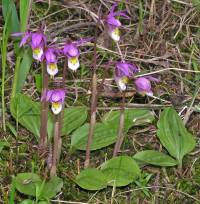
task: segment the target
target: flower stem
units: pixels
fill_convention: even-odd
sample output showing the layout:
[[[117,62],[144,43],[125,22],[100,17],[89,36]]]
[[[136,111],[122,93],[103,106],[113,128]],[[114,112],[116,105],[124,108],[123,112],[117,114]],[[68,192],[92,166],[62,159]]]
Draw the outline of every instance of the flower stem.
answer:
[[[121,105],[120,118],[119,124],[118,135],[117,141],[116,141],[113,153],[113,157],[116,156],[117,156],[118,152],[119,152],[124,139],[124,130],[125,114],[125,92],[123,92]]]
[[[60,116],[59,118],[60,114],[59,116],[55,116],[54,134],[54,140],[53,153],[52,164],[50,172],[50,176],[52,177],[56,176],[56,173],[58,158],[59,145],[60,129],[59,120]]]
[[[86,156],[84,166],[86,168],[88,168],[90,164],[90,148],[91,146],[94,133],[94,130],[96,122],[97,98],[97,76],[96,72],[97,66],[97,34],[98,28],[100,21],[100,16],[98,19],[97,25],[95,31],[94,47],[93,67],[92,79],[91,83],[92,91],[91,98],[91,102],[90,122],[88,136],[86,148]]]
[[[64,103],[63,106],[62,110],[60,114],[59,121],[59,128],[60,132],[59,130],[58,141],[58,148],[57,157],[57,161],[61,160],[60,159],[62,144],[61,131],[62,133],[62,127],[64,115]],[[65,90],[65,85],[67,70],[67,58],[65,58],[64,66],[63,71],[62,86],[61,84],[63,90],[64,88]]]
[[[56,175],[57,163],[59,162],[61,153],[62,143],[61,133],[62,129],[62,125],[64,114],[64,103],[63,106],[61,113],[57,116],[55,116],[54,134],[54,146],[53,151],[52,164],[50,172],[50,176],[52,177]],[[58,85],[64,89],[65,89],[65,84],[67,69],[67,58],[65,58],[64,66],[63,71],[63,75],[62,82],[61,86],[60,84]]]
[[[44,97],[41,103],[41,119],[40,136],[40,140],[39,145],[41,149],[46,149],[47,145],[47,129],[48,113],[48,103]],[[46,94],[48,87],[48,74],[46,70],[45,63],[44,61],[41,65],[42,71],[43,80],[42,96],[45,94]]]

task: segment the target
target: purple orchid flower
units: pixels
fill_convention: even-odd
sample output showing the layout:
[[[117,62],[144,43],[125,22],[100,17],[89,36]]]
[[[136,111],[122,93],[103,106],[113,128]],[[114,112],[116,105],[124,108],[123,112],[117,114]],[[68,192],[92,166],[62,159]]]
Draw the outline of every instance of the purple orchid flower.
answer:
[[[115,72],[115,80],[120,90],[122,91],[126,90],[126,84],[128,83],[128,79],[134,75],[134,73],[138,72],[139,70],[139,69],[136,65],[124,62],[118,62],[116,63]]]
[[[147,76],[143,77],[140,77],[135,80],[135,84],[137,92],[144,96],[144,95],[153,96],[152,88],[151,85],[151,81],[159,82],[160,80],[151,76]]]
[[[51,102],[52,106],[51,107],[52,112],[56,115],[60,113],[64,105],[64,103],[65,95],[66,91],[62,89],[56,89],[54,90],[49,90],[45,93],[44,97],[43,95],[41,99],[42,101],[45,97],[46,101],[47,101]]]
[[[51,47],[49,47],[45,52],[45,58],[47,66],[47,71],[48,73],[52,78],[58,73],[57,60],[59,52],[60,51],[55,48]]]
[[[87,42],[91,41],[92,39],[93,38],[88,38],[86,39],[82,39],[78,41],[69,42],[65,44],[63,51],[64,55],[68,58],[68,66],[71,70],[76,71],[79,67],[80,65],[79,60],[80,52],[78,47],[82,45]]]
[[[16,33],[11,36],[19,36],[23,35],[19,46],[21,47],[27,43],[29,43],[32,49],[33,53],[33,58],[39,61],[41,61],[43,60],[44,48],[46,45],[46,37],[42,32],[38,31],[39,32],[33,32],[17,33]]]
[[[122,24],[121,23],[116,17],[122,16],[126,18],[126,19],[130,19],[125,13],[125,11],[122,11],[114,12],[115,8],[119,5],[118,4],[114,4],[111,9],[109,13],[106,18],[106,22],[108,30],[108,33],[113,40],[117,42],[120,40],[120,33],[119,28],[120,28]]]

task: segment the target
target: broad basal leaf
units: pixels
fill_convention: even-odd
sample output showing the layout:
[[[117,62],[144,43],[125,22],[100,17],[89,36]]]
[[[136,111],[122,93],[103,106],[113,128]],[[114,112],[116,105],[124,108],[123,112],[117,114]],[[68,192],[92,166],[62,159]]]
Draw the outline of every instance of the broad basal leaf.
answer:
[[[178,162],[176,160],[169,156],[163,153],[157,151],[151,150],[144,150],[146,151],[141,151],[135,154],[133,158],[137,160],[141,161],[145,163],[154,165],[159,166],[173,166],[177,165]]]
[[[63,182],[61,178],[57,177],[53,177],[52,179],[45,183],[45,184],[40,197],[43,198],[49,199],[55,197],[58,192],[60,192],[63,186]]]
[[[154,119],[153,113],[151,111],[144,109],[129,109],[125,110],[125,129],[126,131],[132,127],[133,126],[141,125],[139,126],[141,126],[152,122]],[[111,111],[107,113],[106,113],[103,118],[103,123],[112,125],[113,126],[118,127],[120,115],[120,111]]]
[[[12,98],[10,106],[10,110],[13,117],[23,126],[31,132],[36,136],[39,137],[40,121],[40,104],[32,101],[28,96],[22,94],[18,94],[13,98]]]
[[[82,171],[81,172],[76,178],[76,183],[82,188],[88,190],[100,190],[106,187],[107,186],[107,182],[106,177],[102,172],[96,169],[90,168]]]
[[[67,135],[71,133],[71,132],[79,127],[84,123],[87,118],[87,108],[85,107],[72,107],[64,109],[64,114],[62,130],[61,135]]]
[[[36,194],[36,184],[41,184],[42,182],[42,181],[38,175],[33,173],[19,173],[14,179],[14,184],[17,190],[22,193],[26,195],[35,196]]]
[[[118,157],[112,158],[112,159],[105,162],[101,167],[101,171],[102,171],[104,175],[106,175],[108,181],[108,185],[120,187],[118,186],[125,186],[131,183],[137,179],[140,175],[140,170],[137,164],[134,160],[133,158],[126,156],[120,156]]]
[[[62,123],[62,127],[61,136],[68,135],[74,130],[81,126],[85,121],[87,118],[87,111],[86,107],[70,107],[64,109],[64,115]],[[54,123],[54,119],[52,114],[49,114],[48,123],[48,134],[51,139],[53,136]]]
[[[116,141],[117,133],[117,128],[114,127],[110,125],[106,125],[102,123],[97,123],[95,126],[93,141],[91,145],[91,150],[96,150],[114,143]],[[81,127],[76,130],[72,135],[71,144],[72,147],[76,149],[85,150],[86,148],[88,132],[89,128],[89,123],[85,124]]]
[[[120,112],[118,111],[114,111],[107,113],[104,117],[102,123],[98,123],[96,124],[93,138],[93,141],[91,145],[91,150],[96,150],[105,147],[114,143],[116,142],[119,122]],[[153,121],[154,118],[151,112],[147,110],[141,110],[143,109],[138,110],[134,109],[136,110],[126,110],[125,113],[125,133],[134,125],[144,125]],[[72,147],[76,149],[85,150],[86,148],[88,132],[89,128],[89,124],[84,124],[83,126],[79,128],[72,134],[71,145]]]
[[[24,199],[21,203],[20,201],[20,204],[35,204],[35,202],[33,200],[27,199],[25,201]]]
[[[25,95],[19,93],[13,98],[12,98],[10,106],[11,113],[16,120],[23,126],[35,135],[38,140],[40,133],[40,114],[41,108],[40,103],[32,101],[31,98]],[[61,135],[65,135],[70,134],[73,130],[77,128],[83,124],[87,117],[87,111],[85,107],[71,107],[73,108],[68,108],[64,109],[64,115],[62,129]],[[49,138],[53,137],[54,121],[53,116],[49,110],[48,117],[48,125],[47,123],[48,128],[47,129]]]
[[[188,132],[179,116],[173,108],[166,108],[161,114],[160,119],[158,123],[158,127],[157,134],[163,146],[167,149],[169,153],[179,161],[179,164],[182,164],[182,159],[184,155],[185,155],[194,149],[196,143],[192,135]]]

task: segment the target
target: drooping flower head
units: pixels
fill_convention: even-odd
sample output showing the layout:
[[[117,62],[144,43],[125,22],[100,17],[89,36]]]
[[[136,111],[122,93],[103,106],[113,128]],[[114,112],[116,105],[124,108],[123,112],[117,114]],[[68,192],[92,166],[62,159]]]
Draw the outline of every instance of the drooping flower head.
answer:
[[[45,58],[47,67],[47,71],[49,75],[53,78],[58,72],[57,60],[59,52],[60,51],[55,48],[51,47],[50,47],[46,49],[45,54]]]
[[[64,47],[64,51],[63,49],[64,54],[68,57],[68,66],[71,70],[76,71],[79,67],[80,66],[79,59],[80,52],[76,44],[72,43],[67,43]]]
[[[68,66],[71,70],[75,71],[79,68],[80,64],[79,61],[80,51],[78,47],[82,45],[87,42],[91,41],[91,38],[87,38],[89,39],[82,39],[78,41],[69,42],[64,45],[64,47],[63,51],[64,55],[68,58]]]
[[[106,22],[108,31],[108,33],[113,40],[117,42],[120,40],[120,32],[119,28],[123,25],[121,23],[117,18],[117,17],[122,16],[126,18],[126,19],[130,19],[129,18],[125,13],[125,11],[120,11],[116,12],[114,11],[115,9],[118,5],[119,4],[114,4],[111,8],[110,12],[109,13],[106,18]]]
[[[139,70],[139,69],[136,65],[124,62],[118,62],[116,63],[115,72],[115,80],[120,90],[122,91],[126,90],[126,84],[128,83],[128,79],[134,75],[134,73],[138,72]]]
[[[51,108],[53,113],[56,115],[60,113],[63,107],[64,103],[65,95],[66,91],[62,89],[56,89],[54,90],[48,90],[46,94],[45,95],[45,99],[51,103]]]
[[[18,33],[13,34],[13,36],[18,36],[23,35],[23,36],[20,43],[20,47],[21,47],[27,43],[29,43],[32,49],[33,54],[33,58],[39,61],[41,61],[43,60],[44,48],[46,45],[46,36],[40,31],[36,32],[32,32]]]
[[[140,77],[135,79],[135,83],[136,89],[137,92],[144,96],[144,95],[153,96],[153,93],[151,85],[151,81],[159,82],[160,80],[156,78],[150,76],[146,76],[144,77]]]

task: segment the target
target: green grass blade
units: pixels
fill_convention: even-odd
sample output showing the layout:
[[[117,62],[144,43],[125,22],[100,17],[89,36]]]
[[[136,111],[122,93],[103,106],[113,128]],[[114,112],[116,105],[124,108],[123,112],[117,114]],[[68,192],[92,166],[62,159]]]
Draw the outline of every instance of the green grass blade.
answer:
[[[11,22],[10,22],[11,24],[11,31],[12,33],[17,32],[21,31],[20,30],[19,21],[16,8],[14,3],[13,0],[2,0],[2,7],[4,20],[6,20],[6,19],[9,9],[11,9],[11,20],[10,18]]]
[[[20,92],[23,86],[30,69],[32,62],[32,54],[30,50],[25,50],[22,57],[20,56],[18,56],[16,61],[15,68],[14,78],[12,88],[12,92],[11,96],[13,97],[18,93]]]
[[[5,82],[6,66],[7,52],[8,38],[10,34],[11,29],[11,25],[10,23],[12,11],[10,6],[7,10],[6,18],[5,19],[5,23],[3,28],[3,32],[1,45],[2,63],[2,82],[1,87],[2,105],[2,111],[3,127],[4,132],[6,129],[6,121],[5,117],[6,113],[5,100]]]
[[[31,0],[20,0],[20,24],[21,32],[27,31],[26,30],[28,21],[31,5]]]
[[[16,59],[14,78],[12,88],[12,92],[11,96],[14,97],[17,92],[18,94],[21,90],[23,86],[30,69],[32,62],[32,55],[30,51],[28,50],[24,50],[24,53],[20,54],[19,52],[16,53],[17,57]],[[30,0],[20,0],[20,21],[21,31],[23,32],[27,30],[27,26],[31,4],[32,1]]]

